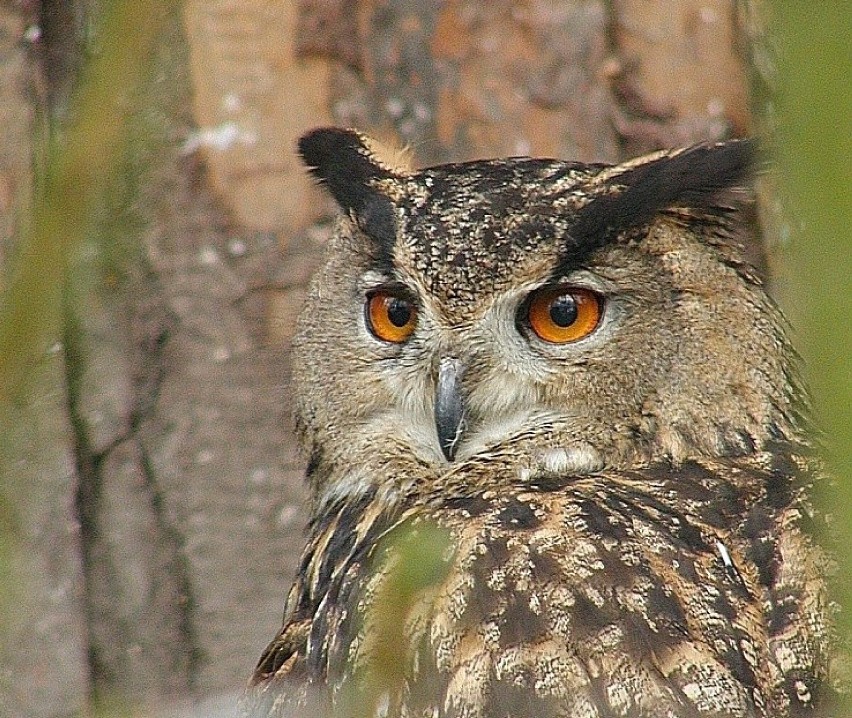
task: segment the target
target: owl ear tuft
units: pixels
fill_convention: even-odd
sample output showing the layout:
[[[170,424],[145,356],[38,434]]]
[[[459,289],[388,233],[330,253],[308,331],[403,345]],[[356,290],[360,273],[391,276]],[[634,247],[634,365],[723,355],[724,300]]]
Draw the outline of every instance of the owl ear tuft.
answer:
[[[600,186],[593,188],[593,199],[580,210],[571,232],[573,240],[579,245],[595,244],[601,246],[626,229],[646,223],[662,210],[677,207],[698,209],[711,208],[717,200],[719,193],[742,184],[753,170],[757,148],[754,140],[734,140],[716,144],[700,144],[681,150],[654,155],[625,164],[622,172],[616,166]]]
[[[352,217],[363,231],[381,243],[392,245],[395,238],[395,229],[392,203],[389,198],[376,187],[376,181],[398,177],[397,173],[382,163],[370,147],[370,140],[354,130],[335,128],[317,128],[302,136],[298,143],[299,154],[315,178],[325,185],[340,207]]]

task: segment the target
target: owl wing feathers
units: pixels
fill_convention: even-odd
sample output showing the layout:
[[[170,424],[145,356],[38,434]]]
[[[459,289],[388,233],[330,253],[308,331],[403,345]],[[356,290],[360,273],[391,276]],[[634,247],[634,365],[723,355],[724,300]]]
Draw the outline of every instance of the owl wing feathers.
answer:
[[[500,491],[451,495],[393,516],[371,511],[375,519],[353,530],[383,548],[358,552],[357,539],[340,558],[328,593],[311,597],[322,630],[308,632],[303,618],[292,617],[260,663],[256,677],[259,693],[290,676],[337,688],[359,679],[381,651],[371,611],[381,611],[382,587],[393,578],[393,545],[374,540],[396,524],[414,533],[433,521],[453,536],[445,575],[415,602],[404,621],[405,640],[399,650],[403,679],[387,696],[388,715],[493,717],[502,716],[674,716],[762,716],[807,714],[825,685],[826,637],[825,558],[800,527],[812,513],[803,502],[803,473],[790,462],[785,473],[774,466],[730,460],[572,478],[549,477]],[[352,530],[346,520],[327,525],[329,530]],[[296,715],[285,711],[253,715]],[[312,543],[332,544],[327,536]],[[293,704],[305,700],[293,692]]]

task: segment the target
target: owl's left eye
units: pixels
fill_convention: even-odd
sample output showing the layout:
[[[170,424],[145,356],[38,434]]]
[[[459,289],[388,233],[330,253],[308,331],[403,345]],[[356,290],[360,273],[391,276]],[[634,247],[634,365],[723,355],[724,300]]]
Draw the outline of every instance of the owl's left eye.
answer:
[[[374,336],[383,341],[394,343],[401,343],[408,339],[415,329],[417,321],[417,310],[414,304],[407,299],[394,293],[380,290],[368,295],[365,310],[366,324]]]
[[[564,344],[577,341],[591,334],[597,327],[601,319],[603,304],[601,296],[590,290],[573,287],[545,287],[532,293],[524,303],[519,316],[522,325],[529,328],[539,339],[552,344]]]

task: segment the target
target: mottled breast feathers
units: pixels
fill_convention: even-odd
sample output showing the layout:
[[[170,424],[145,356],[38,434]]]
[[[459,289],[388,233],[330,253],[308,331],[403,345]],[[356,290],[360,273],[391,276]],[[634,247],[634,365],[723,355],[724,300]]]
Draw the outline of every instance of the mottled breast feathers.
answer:
[[[454,482],[436,499],[391,515],[369,510],[371,496],[314,525],[299,580],[291,593],[283,632],[269,646],[255,673],[257,715],[303,715],[299,708],[309,695],[316,710],[368,667],[376,651],[369,615],[389,571],[379,538],[394,526],[405,525],[414,533],[426,521],[447,528],[452,538],[445,576],[410,610],[398,656],[406,668],[396,693],[387,696],[389,715],[468,717],[725,716],[735,717],[808,715],[826,690],[829,629],[825,624],[828,599],[823,578],[830,564],[809,535],[814,515],[808,502],[809,470],[804,457],[765,453],[746,460],[690,462],[680,467],[657,465],[629,472],[608,472],[582,477],[550,476],[470,495]]]

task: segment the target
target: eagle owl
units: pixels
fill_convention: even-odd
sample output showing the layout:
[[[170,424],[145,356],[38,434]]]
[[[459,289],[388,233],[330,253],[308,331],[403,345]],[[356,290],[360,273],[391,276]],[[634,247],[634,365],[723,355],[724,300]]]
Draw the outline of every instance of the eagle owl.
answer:
[[[827,702],[832,608],[825,585],[831,562],[810,536],[818,516],[809,498],[820,471],[803,437],[802,398],[783,320],[738,247],[739,210],[754,150],[750,142],[738,141],[660,152],[618,165],[517,158],[448,164],[413,172],[383,163],[371,140],[353,131],[319,128],[301,139],[300,155],[343,210],[325,262],[314,281],[294,344],[294,402],[313,498],[308,540],[286,606],[283,628],[260,659],[245,701],[250,715],[381,715],[407,717],[772,717],[814,715]],[[416,578],[419,562],[386,538],[403,530],[415,548],[430,526],[444,533],[439,568],[387,622],[379,621],[404,553]],[[393,675],[368,708],[352,709],[350,690],[389,649]]]

